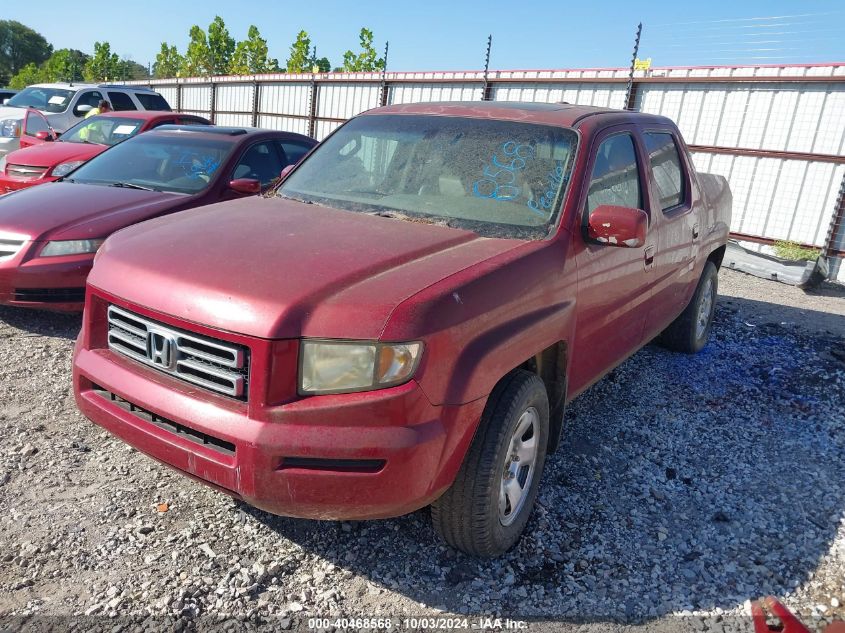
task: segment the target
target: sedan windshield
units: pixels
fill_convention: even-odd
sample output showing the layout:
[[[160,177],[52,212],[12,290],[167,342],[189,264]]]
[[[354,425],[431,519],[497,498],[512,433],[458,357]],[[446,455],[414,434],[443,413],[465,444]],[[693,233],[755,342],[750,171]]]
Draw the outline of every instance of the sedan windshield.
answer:
[[[93,143],[111,146],[129,138],[140,130],[144,122],[143,120],[100,116],[95,116],[84,120],[66,132],[61,137],[61,141],[65,142],[88,143]]]
[[[236,144],[224,139],[212,139],[192,138],[190,134],[161,134],[147,133],[115,146],[92,159],[73,172],[67,180],[87,184],[121,186],[133,188],[191,194],[198,193],[208,188]]]
[[[570,129],[511,121],[424,115],[366,115],[352,120],[327,139],[285,182],[278,192],[282,196],[341,209],[444,224],[471,230],[486,236],[538,239],[545,237],[556,220],[570,174],[578,136]]]
[[[5,105],[9,106],[24,107],[31,107],[43,112],[54,113],[65,112],[75,91],[63,89],[34,87],[28,87],[11,98]]]

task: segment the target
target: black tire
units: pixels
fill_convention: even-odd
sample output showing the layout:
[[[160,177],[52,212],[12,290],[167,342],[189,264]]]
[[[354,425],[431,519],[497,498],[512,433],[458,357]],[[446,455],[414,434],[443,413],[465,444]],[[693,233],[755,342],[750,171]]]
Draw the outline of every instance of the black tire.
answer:
[[[716,301],[718,293],[718,271],[715,265],[708,261],[705,266],[695,292],[690,302],[686,308],[664,331],[660,337],[660,343],[671,350],[691,354],[695,354],[707,344],[712,327]],[[706,308],[705,302],[710,294],[709,308],[706,315],[701,315],[701,311]],[[706,324],[703,328],[699,327],[700,316],[706,316]]]
[[[518,369],[501,381],[492,392],[484,411],[476,434],[454,483],[431,507],[432,520],[437,531],[448,544],[470,555],[482,557],[494,557],[503,554],[518,541],[527,523],[534,505],[545,461],[549,429],[549,403],[545,386],[537,375]],[[536,447],[533,470],[524,471],[525,463],[521,465],[511,459],[512,441],[521,420],[523,425],[530,424],[531,436],[523,433],[520,440],[528,445],[534,437]],[[526,479],[516,508],[510,508],[510,497],[506,496],[504,520],[500,515],[500,493],[504,481],[512,479],[520,486],[523,473],[530,473],[530,480]],[[517,475],[506,478],[514,468]]]

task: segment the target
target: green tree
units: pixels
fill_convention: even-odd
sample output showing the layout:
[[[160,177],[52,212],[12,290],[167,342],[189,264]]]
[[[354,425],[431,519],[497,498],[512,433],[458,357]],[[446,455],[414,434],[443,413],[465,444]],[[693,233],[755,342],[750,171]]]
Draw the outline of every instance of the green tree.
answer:
[[[0,86],[5,85],[13,76],[18,74],[24,67],[30,64],[37,66],[47,60],[53,51],[52,47],[42,35],[19,22],[11,20],[0,20]]]
[[[298,33],[297,37],[290,50],[290,56],[287,61],[286,69],[288,73],[298,73],[311,72],[313,64],[311,52],[311,41],[306,31],[303,30]]]
[[[190,30],[190,41],[183,62],[181,69],[181,74],[186,77],[207,75],[212,72],[211,63],[211,52],[208,43],[205,31],[197,25],[193,25]]]
[[[261,36],[257,26],[251,25],[248,31],[247,39],[238,43],[235,49],[229,71],[232,74],[251,74],[273,72],[279,72],[278,60],[269,57],[267,43]]]
[[[173,78],[178,75],[183,64],[183,57],[179,54],[176,46],[168,46],[167,42],[162,42],[160,52],[156,55],[156,60],[153,66],[153,75],[157,78]]]
[[[236,45],[235,41],[230,35],[221,16],[216,16],[208,28],[208,36],[209,58],[211,72],[216,75],[223,75],[229,72]]]
[[[43,82],[44,80],[41,68],[34,63],[29,63],[21,69],[18,73],[14,75],[8,83],[9,87],[13,89],[19,90],[33,84]]]
[[[313,59],[313,66],[317,68],[317,72],[323,73],[327,73],[331,71],[331,65],[329,59],[325,57],[320,58]]]
[[[42,81],[50,82],[63,81],[74,82],[84,80],[83,70],[90,59],[90,56],[76,49],[59,49],[54,52],[47,61],[43,63],[41,67],[42,73]]]
[[[94,82],[119,79],[120,77],[121,63],[117,54],[111,52],[110,44],[107,42],[95,42],[94,47],[94,54],[88,61],[84,67],[83,74],[86,81]]]
[[[359,36],[361,52],[357,54],[350,50],[346,51],[343,56],[343,70],[349,72],[369,72],[381,70],[385,68],[385,62],[384,58],[379,58],[373,44],[374,37],[372,31],[366,28],[362,28]]]
[[[123,81],[138,80],[148,79],[150,76],[148,70],[148,68],[128,58],[124,58],[119,62],[119,66],[117,78]]]

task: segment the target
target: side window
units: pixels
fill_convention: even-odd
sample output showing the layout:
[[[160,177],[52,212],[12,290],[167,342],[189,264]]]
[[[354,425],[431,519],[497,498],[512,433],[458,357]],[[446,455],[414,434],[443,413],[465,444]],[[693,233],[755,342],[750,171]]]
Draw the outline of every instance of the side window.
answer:
[[[145,110],[171,111],[171,108],[165,99],[160,95],[156,93],[148,93],[138,92],[134,94]]]
[[[286,160],[286,165],[295,164],[299,162],[302,158],[312,147],[296,141],[279,141],[278,144]]]
[[[271,141],[267,141],[254,144],[248,148],[239,161],[232,174],[232,179],[247,178],[259,180],[263,186],[269,185],[274,179],[279,177],[282,167],[278,154]]]
[[[108,92],[108,98],[112,105],[115,111],[124,111],[137,110],[135,105],[130,96],[122,92]]]
[[[101,100],[104,100],[101,92],[97,91],[85,91],[80,96],[74,108],[74,114],[77,116],[83,116],[87,113],[79,111],[79,106],[88,105],[93,108],[96,108]]]
[[[602,142],[597,151],[587,198],[587,213],[591,212],[600,205],[614,205],[642,209],[642,200],[636,155],[632,136],[627,133],[614,135]]]
[[[47,120],[41,115],[31,111],[28,111],[26,115],[24,127],[25,135],[35,137],[38,132],[49,132],[50,130]]]
[[[682,164],[677,146],[671,134],[654,132],[644,134],[647,149],[656,187],[659,195],[660,207],[664,211],[682,203],[685,198],[685,179]]]

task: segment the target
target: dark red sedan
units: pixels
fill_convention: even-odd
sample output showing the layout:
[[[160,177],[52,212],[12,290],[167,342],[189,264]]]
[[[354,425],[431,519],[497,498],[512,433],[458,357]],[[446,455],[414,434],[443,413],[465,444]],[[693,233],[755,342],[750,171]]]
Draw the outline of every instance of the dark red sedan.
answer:
[[[205,126],[165,126],[113,146],[58,181],[0,196],[0,304],[77,312],[83,308],[85,282],[98,248],[109,234],[123,228],[162,215],[258,193],[270,187],[279,176],[283,168],[300,160],[317,142],[309,137],[281,131]]]
[[[0,195],[8,192],[58,180],[106,149],[135,135],[166,124],[211,125],[210,121],[202,117],[171,112],[149,111],[130,111],[112,112],[91,117],[80,122],[59,137],[50,128],[46,119],[38,110],[30,109],[25,118],[21,140],[21,148],[0,159]]]

